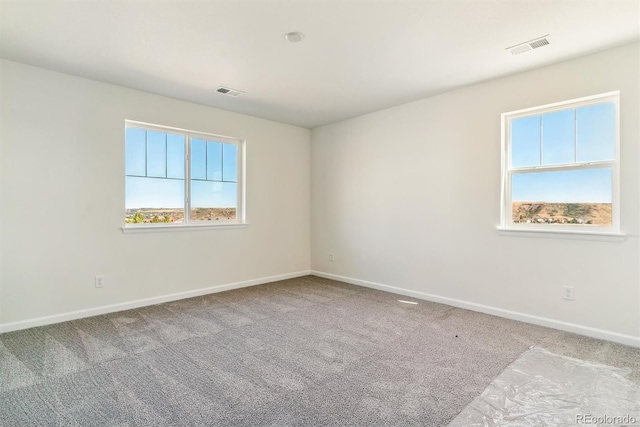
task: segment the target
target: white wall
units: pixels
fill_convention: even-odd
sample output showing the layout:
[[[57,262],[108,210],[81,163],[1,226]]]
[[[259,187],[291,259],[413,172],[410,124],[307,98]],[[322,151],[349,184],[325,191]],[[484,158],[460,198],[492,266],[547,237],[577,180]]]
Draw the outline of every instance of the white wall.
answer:
[[[639,219],[639,82],[640,76],[638,43],[508,77],[498,79],[312,130],[312,270],[364,281],[398,287],[409,293],[456,299],[458,303],[489,306],[491,312],[507,314],[504,310],[545,318],[557,327],[570,322],[569,329],[602,336],[590,327],[612,333],[604,336],[634,344],[640,334]],[[500,220],[500,113],[604,92],[621,90],[621,222],[628,239],[623,242],[614,242],[499,236],[495,230]],[[562,285],[575,285],[575,302],[562,301]],[[335,262],[328,262],[328,252],[335,251]]]
[[[310,134],[308,130],[58,73],[2,60],[0,64],[0,241],[2,245],[0,272],[0,324],[19,321],[242,281],[308,270],[310,262],[309,214],[310,202]],[[124,207],[124,119],[134,120],[243,138],[247,140],[247,213],[250,224],[247,228],[131,234],[122,234]],[[92,287],[95,274],[105,274],[106,284],[102,290]]]
[[[397,287],[409,293],[452,299],[573,324],[630,337],[640,337],[640,244],[639,54],[640,47],[636,44],[492,81],[313,130],[311,137],[308,130],[0,60],[0,330],[3,324],[232,283],[308,270],[310,266],[317,271]],[[500,185],[500,113],[507,111],[604,92],[621,89],[622,153],[622,227],[628,238],[623,242],[542,239],[498,236]],[[248,149],[248,228],[135,234],[121,233],[124,204],[124,159],[123,120],[128,119],[246,138]],[[576,286],[575,302],[561,300],[561,287],[566,283]],[[92,278],[97,274],[105,274],[106,288],[95,290]],[[335,263],[327,262],[330,250],[336,253]]]

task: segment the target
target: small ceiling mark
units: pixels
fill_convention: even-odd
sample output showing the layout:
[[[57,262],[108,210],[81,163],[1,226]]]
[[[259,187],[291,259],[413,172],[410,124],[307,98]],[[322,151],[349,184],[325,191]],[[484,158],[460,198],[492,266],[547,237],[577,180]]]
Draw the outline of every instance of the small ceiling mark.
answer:
[[[296,43],[301,42],[304,38],[305,37],[303,33],[299,32],[290,32],[286,34],[285,34],[284,38],[288,41],[292,43]]]

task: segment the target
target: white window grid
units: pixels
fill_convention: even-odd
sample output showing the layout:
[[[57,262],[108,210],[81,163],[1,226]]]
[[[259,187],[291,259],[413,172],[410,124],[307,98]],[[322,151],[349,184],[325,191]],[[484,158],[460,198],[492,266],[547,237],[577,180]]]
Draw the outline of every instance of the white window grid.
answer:
[[[502,154],[501,229],[541,231],[607,233],[620,233],[620,174],[619,170],[620,156],[620,123],[619,114],[620,94],[619,90],[606,93],[535,107],[505,113],[501,114]],[[553,172],[594,169],[599,168],[610,168],[612,172],[612,226],[574,225],[556,225],[513,223],[512,218],[512,179],[515,174]],[[540,166],[512,167],[511,162],[511,121],[523,117],[538,115],[570,109],[574,109],[574,162],[554,165],[543,165],[542,159],[543,153],[542,128],[540,134]],[[613,160],[579,162],[577,158],[578,147],[576,112],[577,108],[609,102],[615,103],[615,155]]]
[[[199,181],[233,183],[237,184],[236,219],[216,221],[216,224],[241,223],[246,223],[244,178],[245,162],[245,141],[237,138],[182,129],[135,121],[125,120],[125,129],[132,128],[148,131],[153,131],[185,137],[184,152],[184,178],[178,178],[168,177],[168,164],[167,138],[165,136],[165,176],[148,175],[147,161],[147,139],[145,134],[145,175],[125,174],[125,176],[146,178],[165,179],[184,181],[185,188],[184,209],[184,224],[193,224],[190,217],[191,209],[191,180]],[[208,155],[205,151],[205,179],[197,178],[191,178],[191,139],[205,140],[205,150],[209,150],[206,141],[235,145],[237,149],[237,177],[235,181],[224,180],[224,162],[222,159],[222,179],[208,179]],[[150,226],[151,224],[124,224],[129,228]],[[153,224],[154,227],[161,226],[174,227],[180,225],[171,223]]]

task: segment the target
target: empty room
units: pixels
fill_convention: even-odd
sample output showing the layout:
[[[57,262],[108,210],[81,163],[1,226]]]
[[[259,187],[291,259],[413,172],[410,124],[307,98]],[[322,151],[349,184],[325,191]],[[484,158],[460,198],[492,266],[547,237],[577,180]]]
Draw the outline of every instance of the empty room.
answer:
[[[640,2],[627,0],[0,0],[0,426],[521,426],[640,425]]]

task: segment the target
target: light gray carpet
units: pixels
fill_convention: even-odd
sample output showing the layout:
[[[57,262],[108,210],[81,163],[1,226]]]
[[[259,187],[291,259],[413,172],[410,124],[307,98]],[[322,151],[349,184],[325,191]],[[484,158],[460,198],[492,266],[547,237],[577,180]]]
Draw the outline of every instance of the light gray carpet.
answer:
[[[411,298],[310,276],[0,335],[0,426],[242,426],[329,425],[333,426],[398,425],[445,426],[531,344],[560,354],[635,369],[631,378],[637,381],[640,373],[640,350],[632,348],[423,301],[414,306],[397,302]]]

